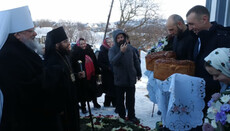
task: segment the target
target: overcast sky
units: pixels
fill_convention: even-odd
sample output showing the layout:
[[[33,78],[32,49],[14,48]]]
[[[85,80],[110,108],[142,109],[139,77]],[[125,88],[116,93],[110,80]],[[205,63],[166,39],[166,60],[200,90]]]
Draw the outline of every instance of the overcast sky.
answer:
[[[61,19],[64,20],[68,20],[78,22],[87,23],[91,23],[102,22],[106,23],[108,15],[112,0],[1,0],[0,9],[1,10],[2,10],[19,7],[19,6],[28,5],[30,9],[32,16],[33,20],[46,19],[57,21]],[[160,11],[159,9],[160,15],[164,18],[168,18],[169,15],[174,14],[179,14],[185,19],[186,12],[192,7],[195,5],[205,5],[206,0],[155,0],[159,5]],[[119,0],[114,0],[114,4],[110,20],[111,22],[118,21],[119,21],[120,12],[119,9]]]

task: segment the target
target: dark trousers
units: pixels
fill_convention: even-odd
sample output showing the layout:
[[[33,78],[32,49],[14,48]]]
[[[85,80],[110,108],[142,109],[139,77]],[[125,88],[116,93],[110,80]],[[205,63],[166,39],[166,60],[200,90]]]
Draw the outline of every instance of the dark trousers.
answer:
[[[118,113],[120,117],[125,118],[126,114],[126,111],[124,101],[124,96],[126,96],[126,107],[128,110],[128,118],[131,119],[135,117],[135,108],[134,110],[135,102],[135,86],[125,87],[120,86],[116,86],[116,100],[117,100],[116,102],[117,106],[116,106]]]
[[[115,107],[116,107],[116,97],[112,97],[112,96],[105,95],[105,96],[104,100],[105,98],[104,102],[104,106],[110,106],[112,102],[112,106]]]

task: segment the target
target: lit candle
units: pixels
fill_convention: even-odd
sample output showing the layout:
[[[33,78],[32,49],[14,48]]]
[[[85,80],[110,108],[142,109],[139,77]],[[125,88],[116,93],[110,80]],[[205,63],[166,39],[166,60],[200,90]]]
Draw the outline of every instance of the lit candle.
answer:
[[[82,66],[82,61],[80,60],[78,60],[78,62],[80,66],[80,70],[83,71]]]

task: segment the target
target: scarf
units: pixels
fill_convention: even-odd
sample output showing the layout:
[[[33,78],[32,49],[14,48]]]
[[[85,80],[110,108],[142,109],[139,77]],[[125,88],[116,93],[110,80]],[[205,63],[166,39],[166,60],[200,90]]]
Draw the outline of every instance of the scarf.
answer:
[[[92,76],[96,75],[95,74],[95,70],[93,62],[91,58],[87,55],[85,55],[85,66],[86,72],[87,80],[90,80]]]
[[[106,40],[105,38],[102,45],[106,48],[109,49],[111,47],[107,44]],[[107,39],[108,39],[108,38],[107,37]]]
[[[229,77],[230,77],[230,48],[218,48],[214,50],[204,59],[207,63],[208,63],[213,67],[218,70],[219,70],[225,75]]]

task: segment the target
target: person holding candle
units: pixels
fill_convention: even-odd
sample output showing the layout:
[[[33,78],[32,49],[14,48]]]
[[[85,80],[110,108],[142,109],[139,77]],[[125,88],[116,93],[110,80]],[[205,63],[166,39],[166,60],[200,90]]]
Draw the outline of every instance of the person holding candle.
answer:
[[[81,102],[81,108],[83,114],[87,113],[86,108],[86,101],[91,101],[92,99],[95,108],[100,108],[101,106],[97,103],[96,88],[96,77],[99,73],[100,72],[98,67],[96,57],[90,45],[86,44],[86,43],[85,39],[81,38],[80,38],[77,43],[77,44],[73,46],[71,53],[71,60],[74,73],[76,74],[80,71],[84,71],[85,73],[85,77],[78,77],[80,86],[79,91],[79,95],[78,93],[79,99],[78,97],[80,104]]]

